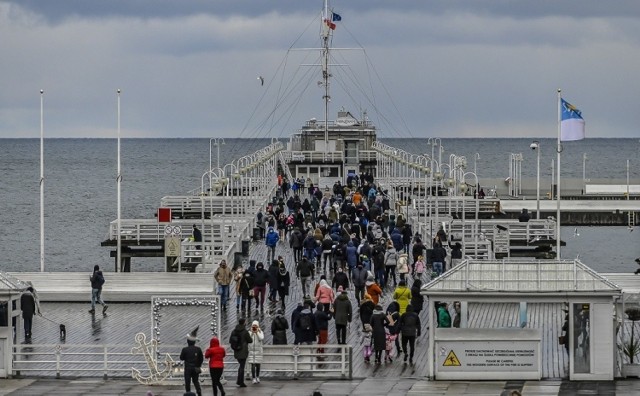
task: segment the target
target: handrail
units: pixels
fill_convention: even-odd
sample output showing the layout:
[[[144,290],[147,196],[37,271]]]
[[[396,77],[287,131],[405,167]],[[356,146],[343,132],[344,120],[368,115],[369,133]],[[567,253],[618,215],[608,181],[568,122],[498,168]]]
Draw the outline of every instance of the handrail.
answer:
[[[96,373],[101,373],[103,378],[114,377],[131,377],[133,367],[144,373],[149,369],[143,355],[131,355],[132,345],[109,344],[18,344],[13,346],[12,357],[14,375],[23,375],[31,372],[35,377],[49,374],[58,378],[65,374],[73,376],[92,376]],[[350,345],[327,344],[321,345],[325,352],[321,354],[317,352],[319,345],[264,345],[261,369],[265,376],[282,374],[296,378],[300,376],[327,378],[352,378],[352,349]],[[163,345],[153,353],[154,357],[169,354],[175,363],[167,382],[183,381],[182,365],[179,359],[180,352],[184,345]],[[235,370],[237,363],[233,356],[233,351],[228,350],[224,365],[229,370]]]

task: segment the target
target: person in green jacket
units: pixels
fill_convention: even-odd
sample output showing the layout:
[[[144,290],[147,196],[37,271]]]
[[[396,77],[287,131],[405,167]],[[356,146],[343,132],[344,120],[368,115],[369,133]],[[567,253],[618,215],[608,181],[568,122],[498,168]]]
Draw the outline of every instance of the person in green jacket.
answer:
[[[450,328],[451,326],[451,317],[448,311],[448,304],[446,303],[441,303],[438,309],[438,327],[445,328]]]

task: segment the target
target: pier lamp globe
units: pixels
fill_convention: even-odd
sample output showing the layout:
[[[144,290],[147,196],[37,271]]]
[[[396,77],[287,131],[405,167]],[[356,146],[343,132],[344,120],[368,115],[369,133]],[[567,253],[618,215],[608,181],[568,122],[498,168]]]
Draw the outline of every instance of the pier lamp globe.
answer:
[[[463,195],[467,192],[468,188],[467,184],[465,183],[461,183],[459,187],[460,191]]]
[[[434,173],[434,177],[437,181],[441,181],[443,179],[443,175],[440,171]]]
[[[234,180],[239,180],[241,176],[240,173],[236,172],[237,173],[234,173],[232,177],[233,177]]]

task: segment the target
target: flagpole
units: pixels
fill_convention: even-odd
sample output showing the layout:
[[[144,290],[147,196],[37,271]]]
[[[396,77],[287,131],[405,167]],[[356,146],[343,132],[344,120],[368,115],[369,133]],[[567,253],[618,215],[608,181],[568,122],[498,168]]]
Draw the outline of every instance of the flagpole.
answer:
[[[557,109],[558,113],[557,130],[557,192],[557,203],[556,226],[556,245],[557,259],[560,260],[561,258],[561,240],[560,236],[561,214],[561,209],[560,205],[561,197],[561,167],[560,163],[562,150],[561,137],[561,89],[557,89]]]
[[[40,89],[40,94],[40,271],[44,273],[45,267],[44,259],[45,255],[44,250],[44,127],[43,100],[44,90]]]
[[[121,263],[122,265],[121,256],[121,178],[121,151],[120,144],[121,146],[120,113],[120,98],[121,90],[117,88],[117,239],[116,262],[116,272],[121,272]]]

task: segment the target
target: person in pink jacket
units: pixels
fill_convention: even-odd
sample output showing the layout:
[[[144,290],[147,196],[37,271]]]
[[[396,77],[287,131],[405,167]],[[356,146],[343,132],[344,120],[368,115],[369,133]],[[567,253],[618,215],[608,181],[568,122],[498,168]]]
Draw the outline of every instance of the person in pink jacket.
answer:
[[[324,310],[325,312],[329,312],[330,307],[335,299],[335,294],[332,288],[325,279],[321,279],[319,285],[316,291],[315,300],[323,304]]]

